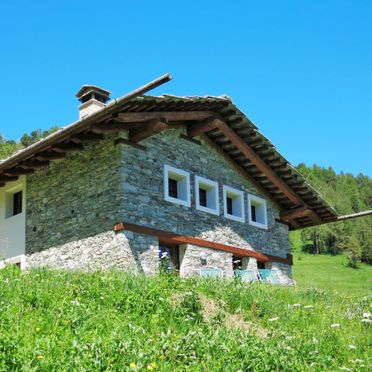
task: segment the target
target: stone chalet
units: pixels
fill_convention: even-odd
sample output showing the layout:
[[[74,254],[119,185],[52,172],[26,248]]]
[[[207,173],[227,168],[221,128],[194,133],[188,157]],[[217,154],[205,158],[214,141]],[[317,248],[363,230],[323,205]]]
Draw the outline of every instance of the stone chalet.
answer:
[[[290,283],[292,259],[288,231],[337,220],[338,215],[259,131],[255,125],[226,97],[204,97],[148,96],[143,94],[170,79],[169,74],[164,76],[108,104],[110,92],[93,86],[83,86],[77,95],[80,101],[80,119],[8,158],[0,162],[0,245],[3,262],[19,262],[22,267],[47,266],[53,268],[95,270],[114,268],[153,275],[160,269],[161,255],[167,254],[170,266],[178,271],[180,276],[199,275],[202,267],[221,268],[224,277],[231,277],[237,264],[242,268],[276,268],[283,283]]]

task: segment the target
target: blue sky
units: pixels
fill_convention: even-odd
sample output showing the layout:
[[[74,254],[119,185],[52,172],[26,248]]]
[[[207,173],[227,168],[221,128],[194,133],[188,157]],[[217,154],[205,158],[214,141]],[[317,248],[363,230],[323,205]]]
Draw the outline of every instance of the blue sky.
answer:
[[[113,96],[117,97],[166,72],[171,72],[175,80],[153,91],[154,94],[169,93],[181,95],[228,94],[291,163],[296,164],[302,161],[309,165],[314,163],[340,171],[372,175],[372,1],[323,0],[303,1],[193,1],[65,1],[30,1],[2,2],[0,11],[1,79],[0,108],[2,113],[0,121],[0,131],[7,139],[19,139],[22,134],[37,128],[46,129],[54,125],[64,126],[77,119],[77,102],[74,95],[82,84],[96,84],[113,92]]]

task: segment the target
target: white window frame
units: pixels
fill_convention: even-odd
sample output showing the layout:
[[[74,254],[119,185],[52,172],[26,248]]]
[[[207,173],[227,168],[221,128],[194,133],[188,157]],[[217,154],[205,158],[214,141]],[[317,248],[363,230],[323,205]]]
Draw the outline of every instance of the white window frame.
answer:
[[[225,217],[232,220],[240,222],[245,222],[245,218],[244,193],[243,191],[233,188],[229,186],[223,185],[223,193],[224,213],[224,217]],[[241,216],[231,215],[227,213],[227,204],[226,200],[228,193],[234,194],[240,198],[240,204]]]
[[[164,165],[164,199],[169,202],[189,207],[191,207],[190,183],[190,173],[185,171],[168,165]],[[184,190],[186,194],[186,198],[185,199],[170,197],[168,191],[169,193],[169,174],[174,174],[181,177],[185,179],[186,185],[186,189]]]
[[[254,226],[259,228],[268,229],[267,210],[267,204],[266,200],[260,197],[250,194],[248,194],[248,215],[249,219],[248,220],[250,225]],[[260,206],[263,206],[264,219],[264,223],[257,222],[252,220],[251,209],[252,201],[260,204]]]
[[[196,209],[202,211],[216,215],[219,215],[220,211],[219,198],[219,190],[218,183],[209,179],[199,176],[195,175],[195,197]],[[207,192],[207,205],[208,203],[209,197],[215,198],[214,199],[214,201],[216,208],[205,207],[201,205],[200,204],[200,196],[199,194],[200,184],[208,186],[210,188]],[[211,192],[212,194],[209,193]]]

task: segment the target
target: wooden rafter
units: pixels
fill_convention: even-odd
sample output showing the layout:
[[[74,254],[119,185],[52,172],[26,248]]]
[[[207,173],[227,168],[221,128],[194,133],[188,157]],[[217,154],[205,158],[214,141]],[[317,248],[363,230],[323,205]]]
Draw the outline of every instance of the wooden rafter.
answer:
[[[174,111],[176,112],[168,111],[159,111],[157,112],[145,112],[119,113],[115,120],[126,123],[144,122],[149,121],[155,119],[163,119],[167,121],[197,121],[204,120],[211,117],[215,116],[214,112],[208,111]]]
[[[217,128],[220,122],[219,120],[212,117],[203,121],[202,122],[193,124],[187,127],[187,135],[191,138],[202,134],[208,132]]]
[[[158,119],[154,119],[150,121],[146,123],[145,123],[137,128],[129,131],[129,140],[132,142],[138,142],[158,133],[159,133],[166,128],[167,128],[167,124],[164,120]]]
[[[279,189],[283,192],[290,201],[296,205],[304,204],[300,197],[268,166],[260,157],[260,156],[253,151],[228,125],[221,120],[220,124],[219,129],[255,166]]]
[[[88,133],[84,133],[76,135],[71,137],[71,141],[75,143],[95,143],[100,141],[104,139],[103,135],[90,132]]]
[[[56,160],[61,159],[65,157],[65,155],[64,153],[48,152],[43,152],[35,155],[35,159],[43,161],[50,160]]]
[[[201,135],[201,136],[204,141],[207,142],[210,147],[214,148],[216,152],[217,152],[232,166],[245,178],[252,184],[256,187],[256,189],[276,204],[278,203],[254,178],[250,176],[248,172],[246,171],[235,161],[217,144],[205,134]]]
[[[123,131],[127,129],[124,123],[110,122],[108,123],[93,125],[91,128],[92,132],[99,134],[104,134],[117,133],[121,131]]]
[[[51,148],[51,150],[52,150],[59,153],[65,153],[69,152],[80,151],[84,148],[82,144],[79,144],[71,142],[69,143],[56,145]]]
[[[32,169],[16,168],[12,168],[14,169],[5,170],[3,173],[4,175],[13,176],[28,175],[34,173],[34,170]]]

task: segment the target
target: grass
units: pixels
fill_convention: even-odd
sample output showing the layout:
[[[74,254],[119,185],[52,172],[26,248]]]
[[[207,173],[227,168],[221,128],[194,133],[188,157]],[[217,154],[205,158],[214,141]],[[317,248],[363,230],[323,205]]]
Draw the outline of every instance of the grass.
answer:
[[[326,255],[316,255],[297,252],[293,253],[294,258],[293,275],[298,285],[303,288],[310,287],[316,287],[321,289],[334,290],[362,296],[368,295],[372,295],[372,266],[364,264],[360,264],[358,269],[352,269],[347,264],[347,258],[343,255],[334,256]]]
[[[0,271],[0,370],[48,371],[55,370],[104,371],[149,370],[172,371],[305,371],[331,371],[346,368],[357,370],[371,370],[371,323],[361,321],[371,309],[371,297],[355,296],[346,292],[339,293],[313,288],[293,288],[276,286],[243,284],[237,281],[219,281],[195,279],[181,279],[168,275],[151,277],[137,276],[122,272],[86,273],[39,270],[22,273],[10,267]]]

